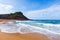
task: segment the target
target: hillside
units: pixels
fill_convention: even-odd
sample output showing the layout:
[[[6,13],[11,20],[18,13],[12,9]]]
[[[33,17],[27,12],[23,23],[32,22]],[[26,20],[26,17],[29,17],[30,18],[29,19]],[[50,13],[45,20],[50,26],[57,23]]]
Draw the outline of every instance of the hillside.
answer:
[[[30,20],[28,18],[24,16],[22,12],[14,12],[16,13],[4,14],[0,14],[0,19],[9,19],[20,20]]]

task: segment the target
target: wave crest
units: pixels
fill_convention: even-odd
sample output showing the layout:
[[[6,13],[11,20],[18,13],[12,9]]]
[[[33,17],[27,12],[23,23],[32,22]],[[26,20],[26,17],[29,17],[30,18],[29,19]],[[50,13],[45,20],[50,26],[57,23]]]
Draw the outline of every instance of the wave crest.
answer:
[[[10,33],[21,33],[22,34],[35,32],[39,33],[48,34],[46,35],[53,34],[59,34],[60,36],[60,25],[48,24],[40,24],[42,23],[36,25],[40,25],[38,26],[34,26],[26,24],[21,23],[19,22],[20,23],[16,22],[6,22],[8,23],[3,23],[5,24],[1,25],[0,30],[1,28],[1,32]]]

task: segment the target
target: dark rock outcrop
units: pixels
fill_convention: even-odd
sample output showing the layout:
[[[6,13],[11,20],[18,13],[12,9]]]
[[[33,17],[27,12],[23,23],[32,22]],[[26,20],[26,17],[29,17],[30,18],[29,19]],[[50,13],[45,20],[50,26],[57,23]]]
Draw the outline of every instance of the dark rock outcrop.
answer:
[[[0,14],[0,19],[9,19],[20,20],[30,20],[28,18],[24,16],[22,12],[14,12],[16,13],[4,14]]]

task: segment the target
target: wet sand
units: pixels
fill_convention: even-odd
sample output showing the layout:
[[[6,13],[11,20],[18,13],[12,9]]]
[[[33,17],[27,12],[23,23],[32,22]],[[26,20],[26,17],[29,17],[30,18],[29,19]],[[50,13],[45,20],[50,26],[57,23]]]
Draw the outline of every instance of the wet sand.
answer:
[[[50,39],[46,36],[41,34],[35,33],[25,34],[21,34],[17,33],[13,34],[4,33],[0,31],[0,40],[48,40]],[[16,20],[6,20],[0,19],[0,25],[4,23],[5,22],[14,21]]]
[[[24,34],[16,33],[14,34],[4,33],[0,31],[0,40],[60,40],[60,36],[58,35],[55,36],[55,39],[54,37],[50,38],[48,38],[48,36],[41,34],[36,33]],[[1,25],[5,22],[14,21],[16,20],[6,20],[0,19],[0,25]]]
[[[7,19],[9,20],[5,19],[0,19],[0,22],[6,22],[13,21],[11,22],[15,21],[17,20],[11,20]]]
[[[46,36],[41,34],[34,33],[26,34],[18,34],[20,33],[13,34],[9,34],[0,32],[0,40],[48,40],[50,39]]]
[[[0,31],[0,40],[60,40],[60,35],[56,35],[53,37],[47,38],[49,37],[43,34],[34,33],[26,34],[22,34],[16,33],[14,34],[4,33]],[[17,20],[12,20],[0,19],[0,24],[1,26],[4,22],[8,22],[12,21],[12,22]]]

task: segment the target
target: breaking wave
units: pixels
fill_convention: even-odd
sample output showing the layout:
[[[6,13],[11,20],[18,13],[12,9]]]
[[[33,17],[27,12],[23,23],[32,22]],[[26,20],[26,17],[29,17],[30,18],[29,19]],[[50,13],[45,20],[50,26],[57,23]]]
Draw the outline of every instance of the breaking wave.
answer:
[[[51,35],[56,34],[60,35],[60,24],[51,24],[41,23],[37,23],[34,25],[28,24],[27,22],[27,24],[20,21],[15,21],[17,22],[10,22],[2,23],[4,24],[0,25],[0,28],[1,32],[10,33],[19,33],[23,34],[28,33],[34,33],[32,32],[40,33],[48,35]]]

